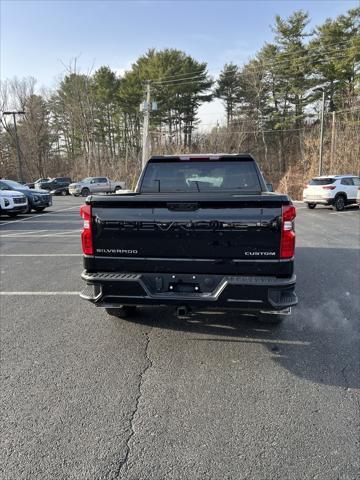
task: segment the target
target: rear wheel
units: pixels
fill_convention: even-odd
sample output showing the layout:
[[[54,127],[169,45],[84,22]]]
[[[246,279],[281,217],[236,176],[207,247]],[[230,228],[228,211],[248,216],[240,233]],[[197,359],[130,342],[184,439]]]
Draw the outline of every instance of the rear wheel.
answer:
[[[107,313],[111,316],[114,316],[120,318],[126,318],[134,316],[137,311],[137,307],[132,305],[127,305],[117,308],[107,308],[105,309]]]
[[[62,195],[60,196],[66,196],[67,195],[67,191],[64,189],[65,190],[61,190],[60,194]]]
[[[346,203],[346,200],[344,196],[343,195],[339,195],[335,200],[334,206],[337,211],[343,211],[345,207]]]
[[[122,189],[121,186],[117,186],[115,189],[115,193],[120,193]]]
[[[316,207],[316,203],[307,203],[307,208],[310,209],[314,209]]]
[[[81,194],[83,197],[87,197],[90,193],[90,190],[87,188],[83,188],[81,192]]]

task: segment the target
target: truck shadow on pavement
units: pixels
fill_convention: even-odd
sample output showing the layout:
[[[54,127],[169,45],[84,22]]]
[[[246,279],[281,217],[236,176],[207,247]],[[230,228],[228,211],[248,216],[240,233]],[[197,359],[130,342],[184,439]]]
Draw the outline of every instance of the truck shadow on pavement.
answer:
[[[273,361],[293,374],[299,377],[315,383],[355,389],[360,388],[360,358],[359,345],[360,335],[359,320],[360,316],[359,281],[357,277],[357,259],[360,252],[354,249],[308,248],[297,249],[297,291],[299,298],[299,304],[281,325],[270,325],[259,322],[255,317],[246,316],[234,311],[221,312],[215,311],[198,312],[186,319],[176,319],[173,310],[144,308],[140,310],[139,315],[131,321],[162,330],[182,331],[190,335],[189,340],[197,342],[252,343],[262,344],[269,352]]]

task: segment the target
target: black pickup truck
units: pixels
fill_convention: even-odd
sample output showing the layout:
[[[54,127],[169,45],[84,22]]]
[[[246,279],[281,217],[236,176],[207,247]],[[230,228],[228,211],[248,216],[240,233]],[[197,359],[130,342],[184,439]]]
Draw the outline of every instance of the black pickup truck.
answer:
[[[140,177],[136,191],[132,193],[103,196],[90,195],[80,210],[84,223],[82,238],[85,268],[81,277],[87,284],[80,296],[105,309],[110,315],[123,316],[133,313],[138,305],[173,305],[179,317],[186,316],[193,310],[234,308],[240,311],[258,315],[261,320],[277,323],[296,304],[294,264],[295,234],[294,228],[295,208],[287,195],[270,192],[254,159],[248,154],[211,154],[207,155],[155,156],[150,158]]]

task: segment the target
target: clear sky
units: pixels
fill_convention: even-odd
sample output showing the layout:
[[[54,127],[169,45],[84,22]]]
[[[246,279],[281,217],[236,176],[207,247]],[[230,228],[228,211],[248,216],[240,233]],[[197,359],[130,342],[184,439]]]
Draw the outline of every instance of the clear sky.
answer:
[[[65,72],[65,67],[74,57],[78,57],[78,64],[84,73],[106,64],[120,73],[129,68],[133,61],[151,47],[159,49],[167,47],[180,49],[200,60],[208,62],[209,72],[216,75],[225,63],[231,61],[240,65],[258,50],[265,41],[273,39],[271,28],[276,14],[286,17],[295,10],[302,9],[310,12],[312,28],[329,17],[333,18],[359,5],[359,1],[337,0],[229,1],[203,0],[163,1],[79,0],[1,0],[1,78],[33,76],[38,80],[38,87],[44,86],[54,88],[59,77]],[[201,120],[206,123],[213,123],[221,119],[223,109],[218,101],[201,109]]]

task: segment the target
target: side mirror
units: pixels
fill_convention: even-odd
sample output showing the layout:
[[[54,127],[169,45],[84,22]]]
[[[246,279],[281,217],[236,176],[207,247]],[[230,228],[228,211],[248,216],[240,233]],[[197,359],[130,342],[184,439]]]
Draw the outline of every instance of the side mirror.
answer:
[[[95,180],[91,180],[90,183],[93,184],[95,183]]]
[[[272,192],[274,191],[273,186],[273,184],[272,183],[268,183],[266,184],[268,191]]]

